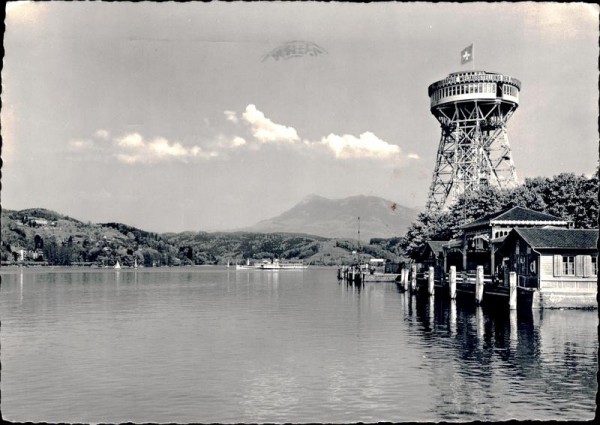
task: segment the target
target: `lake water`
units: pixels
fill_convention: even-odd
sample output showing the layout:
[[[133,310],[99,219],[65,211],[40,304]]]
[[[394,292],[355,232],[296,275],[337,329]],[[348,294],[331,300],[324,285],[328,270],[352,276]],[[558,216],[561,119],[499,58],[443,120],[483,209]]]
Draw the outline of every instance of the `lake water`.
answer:
[[[337,282],[335,269],[312,269],[301,271],[241,271],[212,267],[131,270],[53,269],[3,270],[0,296],[1,332],[1,409],[4,420],[41,422],[271,422],[442,421],[526,419],[588,420],[594,418],[597,387],[598,311],[547,310],[530,313],[489,312],[475,307],[469,298],[452,303],[448,299],[411,296],[400,292],[394,283],[368,283],[361,289]]]

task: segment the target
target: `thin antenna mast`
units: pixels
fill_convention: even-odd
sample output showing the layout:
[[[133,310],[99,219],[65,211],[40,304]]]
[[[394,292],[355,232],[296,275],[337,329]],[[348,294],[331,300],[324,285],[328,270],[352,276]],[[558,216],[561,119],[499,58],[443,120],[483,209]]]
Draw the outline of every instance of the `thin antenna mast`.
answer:
[[[361,247],[360,242],[360,215],[358,218],[358,242],[357,257],[357,261],[359,269],[359,273],[360,272],[361,256],[360,251]]]
[[[360,215],[358,218],[358,249],[360,252]]]

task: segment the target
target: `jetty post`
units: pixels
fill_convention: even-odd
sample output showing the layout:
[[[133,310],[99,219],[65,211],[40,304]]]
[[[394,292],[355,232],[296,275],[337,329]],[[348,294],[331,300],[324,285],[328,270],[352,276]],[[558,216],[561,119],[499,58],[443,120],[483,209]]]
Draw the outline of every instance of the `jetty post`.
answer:
[[[401,283],[404,291],[406,292],[408,289],[408,273],[407,275],[408,270],[407,269],[403,267],[401,270]]]
[[[477,266],[476,279],[475,286],[476,284],[475,291],[475,296],[476,304],[480,304],[481,303],[483,298],[484,280],[483,266]]]
[[[411,292],[416,292],[416,264],[412,264],[411,267]]]
[[[433,296],[435,292],[434,283],[434,275],[435,271],[434,267],[430,266],[428,272],[428,295]]]
[[[516,310],[517,306],[517,279],[516,272],[510,272],[509,275],[509,310]]]
[[[454,300],[455,298],[456,300],[456,266],[450,266],[449,281],[449,291],[450,299]]]

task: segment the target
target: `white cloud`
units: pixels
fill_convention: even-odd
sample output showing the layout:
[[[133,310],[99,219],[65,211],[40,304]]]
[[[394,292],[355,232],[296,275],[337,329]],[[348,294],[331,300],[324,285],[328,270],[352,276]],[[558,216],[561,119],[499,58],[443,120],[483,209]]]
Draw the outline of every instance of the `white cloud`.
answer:
[[[193,146],[195,147],[191,148],[190,152],[193,157],[205,159],[215,158],[219,156],[219,153],[215,151],[207,151],[198,146]]]
[[[283,125],[277,124],[266,118],[264,114],[256,108],[254,104],[249,104],[242,116],[245,121],[250,124],[253,136],[262,143],[285,143],[292,144],[300,141],[297,131],[292,127],[288,127]]]
[[[292,146],[306,153],[314,152],[322,154],[324,150],[333,153],[334,157],[341,160],[360,158],[366,158],[378,160],[399,160],[403,156],[400,147],[389,143],[379,138],[372,132],[364,132],[359,136],[330,134],[319,141],[313,141],[301,138],[295,128],[281,124],[275,123],[264,115],[254,104],[249,104],[240,116],[250,127],[251,138],[247,141],[240,136],[236,136],[226,141],[222,140],[218,143],[220,148],[241,148],[253,150],[261,149],[270,144],[277,144],[281,146]],[[226,117],[238,116],[233,111],[225,111]],[[409,154],[407,158],[416,159],[420,158],[415,154]]]
[[[234,123],[238,123],[239,120],[235,111],[233,111],[225,110],[224,113],[226,117],[227,120],[232,122]]]
[[[104,140],[108,140],[110,136],[108,131],[103,129],[99,129],[94,133],[94,137]]]
[[[80,139],[78,140],[74,140],[70,141],[70,145],[75,149],[79,150],[88,149],[92,147],[93,147],[93,142],[90,140],[84,139]]]
[[[137,133],[133,133],[117,139],[117,144],[120,146],[133,148],[144,147],[145,143],[141,135]]]
[[[69,141],[69,144],[72,149],[77,150],[103,149],[103,144],[98,142],[98,138],[102,141],[109,141],[109,134],[107,130],[98,129],[94,134],[92,139],[76,139]]]
[[[243,146],[247,144],[246,140],[244,138],[236,136],[231,142],[232,146],[237,147]]]
[[[150,142],[148,146],[151,154],[159,158],[168,157],[183,157],[189,155],[188,149],[184,148],[181,144],[176,142],[171,144],[169,141],[164,138],[158,138]]]
[[[219,153],[215,151],[207,151],[198,146],[186,147],[178,142],[171,142],[163,137],[157,137],[150,141],[145,141],[141,135],[137,133],[132,133],[119,138],[115,139],[115,147],[118,151],[115,154],[116,158],[121,162],[129,164],[140,163],[144,163],[149,164],[171,159],[176,159],[185,162],[190,158],[196,158],[205,159],[217,157]]]
[[[233,138],[228,138],[222,135],[219,135],[218,138],[217,146],[221,148],[238,148],[247,145],[247,141],[242,137],[238,136],[234,136]]]
[[[390,144],[380,139],[371,132],[365,132],[358,137],[351,135],[345,135],[341,136],[330,133],[327,137],[322,138],[321,143],[331,150],[338,159],[364,158],[387,159],[398,158],[401,152],[400,147],[396,145]]]
[[[371,132],[363,132],[359,137],[350,134],[338,135],[332,133],[317,141],[301,138],[294,127],[275,123],[264,115],[254,104],[249,104],[239,119],[236,111],[224,111],[225,119],[235,123],[243,120],[248,126],[245,130],[248,136],[219,134],[212,140],[207,141],[201,146],[186,146],[179,142],[160,137],[146,139],[140,134],[136,132],[126,134],[119,137],[113,137],[110,144],[95,144],[88,140],[76,140],[71,143],[74,148],[81,149],[92,147],[103,153],[110,154],[119,161],[126,164],[142,163],[147,164],[173,160],[184,162],[191,160],[208,160],[220,157],[227,157],[237,151],[255,152],[273,145],[283,146],[308,155],[322,155],[329,151],[336,160],[369,159],[381,161],[397,161],[403,159],[420,159],[415,152],[404,156],[399,146],[384,141]],[[105,130],[97,130],[94,135],[98,139],[109,139],[109,132]],[[112,152],[107,151],[112,147]]]

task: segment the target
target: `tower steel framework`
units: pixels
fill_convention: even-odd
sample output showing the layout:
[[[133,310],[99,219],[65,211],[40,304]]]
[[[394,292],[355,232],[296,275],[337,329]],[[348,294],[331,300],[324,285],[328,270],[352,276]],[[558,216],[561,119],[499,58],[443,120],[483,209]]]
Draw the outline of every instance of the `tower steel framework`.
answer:
[[[507,122],[517,108],[519,103],[520,81],[510,76],[482,71],[454,72],[444,79],[431,84],[428,89],[431,103],[430,111],[440,123],[441,135],[433,177],[426,206],[428,212],[441,210],[453,203],[462,193],[471,193],[483,187],[492,186],[503,188],[513,187],[517,182],[517,173],[512,159],[507,130]]]

